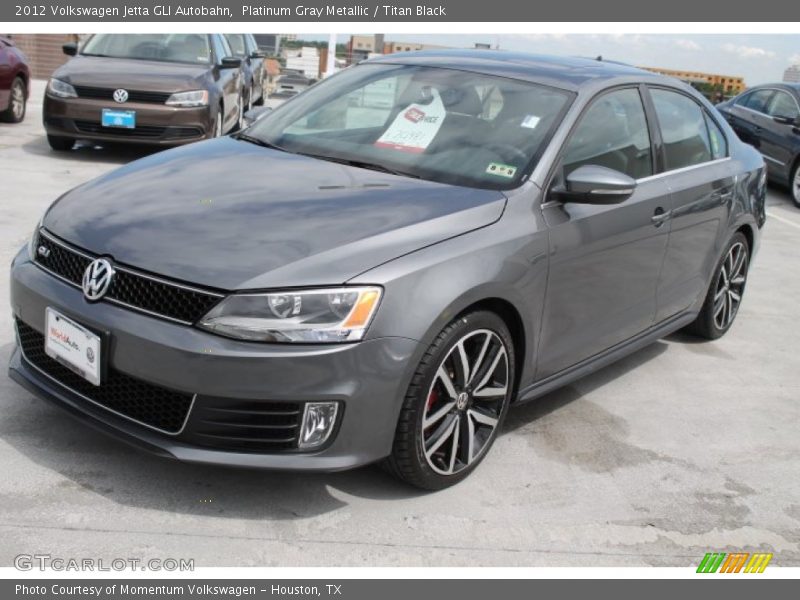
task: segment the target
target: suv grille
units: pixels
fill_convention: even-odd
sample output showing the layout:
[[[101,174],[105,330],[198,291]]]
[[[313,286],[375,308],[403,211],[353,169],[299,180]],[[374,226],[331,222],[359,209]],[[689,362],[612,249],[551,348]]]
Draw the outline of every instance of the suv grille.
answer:
[[[32,365],[63,386],[101,406],[140,423],[170,434],[175,434],[181,431],[191,408],[194,396],[190,394],[174,391],[150,384],[109,368],[105,381],[99,386],[95,386],[46,354],[44,347],[44,336],[18,319],[16,325],[23,356]]]
[[[166,281],[115,265],[116,273],[104,300],[123,305],[129,308],[185,324],[193,324],[201,318],[215,305],[220,301],[223,295],[216,292],[201,290]],[[85,269],[95,257],[71,248],[40,231],[34,245],[35,251],[34,261],[46,270],[80,288]],[[45,249],[44,254],[39,249]]]
[[[296,449],[304,403],[250,400],[241,400],[200,396],[197,401],[182,439],[194,445],[243,452],[271,452]]]
[[[155,92],[132,90],[128,90],[128,102],[155,103],[164,104],[170,96],[170,93]],[[113,100],[113,93],[117,88],[104,88],[85,86],[74,86],[76,92],[79,97],[104,100]]]

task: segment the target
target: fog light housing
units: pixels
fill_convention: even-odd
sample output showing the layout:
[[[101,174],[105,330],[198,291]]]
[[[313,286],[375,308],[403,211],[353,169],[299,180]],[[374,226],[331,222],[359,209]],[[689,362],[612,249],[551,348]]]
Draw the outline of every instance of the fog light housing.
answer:
[[[298,445],[299,449],[312,449],[320,446],[326,442],[332,433],[335,424],[338,411],[338,402],[310,402],[305,404]]]

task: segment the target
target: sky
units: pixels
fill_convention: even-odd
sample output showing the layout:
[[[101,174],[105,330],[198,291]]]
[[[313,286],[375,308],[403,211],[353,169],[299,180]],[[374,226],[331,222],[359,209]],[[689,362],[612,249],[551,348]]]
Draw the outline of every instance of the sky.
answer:
[[[415,42],[457,47],[473,47],[475,43],[488,43],[501,49],[560,55],[595,57],[601,54],[604,59],[619,61],[639,66],[656,67],[707,72],[744,77],[747,86],[782,80],[784,70],[792,64],[800,64],[800,35],[761,34],[757,35],[711,34],[676,35],[666,34],[511,34],[489,35],[472,34],[436,35],[393,34],[385,36],[387,40]],[[310,35],[298,35],[299,39],[326,40],[328,36]],[[339,34],[337,41],[341,43],[349,40],[349,34]]]

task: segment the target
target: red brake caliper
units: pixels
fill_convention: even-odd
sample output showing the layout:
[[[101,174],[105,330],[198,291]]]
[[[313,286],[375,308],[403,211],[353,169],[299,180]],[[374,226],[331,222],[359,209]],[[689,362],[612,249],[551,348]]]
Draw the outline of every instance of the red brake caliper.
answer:
[[[435,405],[439,398],[438,392],[434,389],[432,389],[428,398],[426,405],[426,412],[428,411]]]

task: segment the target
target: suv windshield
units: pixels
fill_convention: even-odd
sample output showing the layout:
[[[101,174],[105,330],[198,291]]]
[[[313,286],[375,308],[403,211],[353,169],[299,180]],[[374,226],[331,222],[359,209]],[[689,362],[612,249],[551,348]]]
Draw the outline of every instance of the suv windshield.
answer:
[[[568,92],[521,81],[443,68],[396,65],[365,64],[347,69],[309,89],[248,129],[243,137],[287,151],[440,182],[479,188],[508,189],[517,186],[526,172],[533,168],[570,99]]]
[[[198,64],[209,64],[211,60],[211,52],[207,34],[96,34],[90,38],[82,49],[81,54],[87,56],[99,56],[115,58]]]

